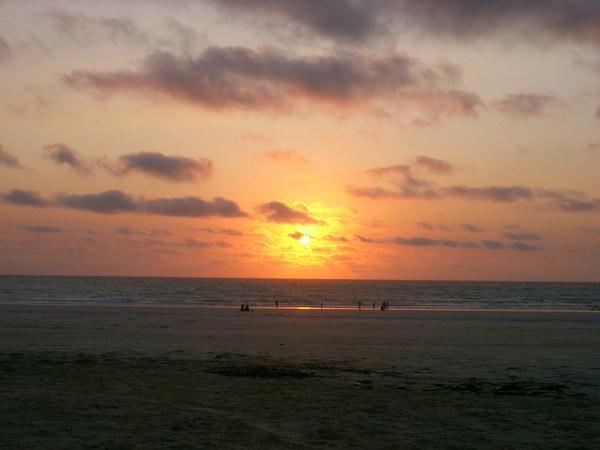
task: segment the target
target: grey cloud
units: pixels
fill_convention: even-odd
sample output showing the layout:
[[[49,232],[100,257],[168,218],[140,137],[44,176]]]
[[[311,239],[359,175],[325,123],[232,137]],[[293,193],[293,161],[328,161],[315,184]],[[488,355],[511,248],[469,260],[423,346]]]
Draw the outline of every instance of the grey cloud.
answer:
[[[490,186],[476,187],[460,185],[436,188],[430,187],[429,183],[424,184],[429,187],[423,189],[419,187],[404,186],[399,190],[389,190],[381,188],[373,188],[348,186],[347,193],[352,196],[376,199],[395,198],[399,199],[408,198],[435,199],[439,199],[452,197],[500,202],[514,202],[518,200],[531,200],[535,198],[535,192],[529,188],[521,186]]]
[[[440,116],[463,115],[475,115],[483,102],[474,94],[448,88],[456,79],[445,70],[427,66],[418,60],[402,54],[394,54],[377,58],[369,58],[354,54],[343,54],[324,56],[300,56],[272,49],[254,50],[242,47],[208,47],[196,58],[181,56],[166,52],[156,52],[149,56],[139,70],[106,72],[79,70],[65,76],[64,81],[72,87],[107,95],[128,91],[159,94],[210,109],[280,110],[293,106],[297,101],[324,103],[332,105],[357,106],[377,100],[381,100],[413,107],[430,115],[434,120]]]
[[[418,225],[422,228],[426,229],[427,230],[433,231],[435,228],[436,227],[432,224],[427,222],[419,222]]]
[[[520,242],[516,242],[509,244],[497,241],[481,240],[483,241],[462,241],[443,239],[436,239],[424,237],[395,237],[388,239],[374,239],[358,235],[356,236],[362,243],[375,244],[392,243],[392,244],[404,246],[429,247],[437,247],[473,249],[503,250],[534,251],[540,251],[545,249],[542,247],[528,244]]]
[[[53,205],[105,214],[130,213],[137,213],[179,217],[248,217],[247,213],[241,210],[238,204],[233,201],[216,196],[212,201],[207,201],[197,197],[182,197],[147,199],[140,197],[134,197],[119,190],[109,190],[96,194],[58,194],[53,204],[44,199],[37,193],[16,189],[1,195],[1,199],[7,203],[40,207]],[[158,234],[167,230],[157,230]]]
[[[558,103],[557,100],[553,97],[547,95],[531,94],[511,94],[505,96],[503,99],[491,102],[492,107],[505,114],[517,117],[542,116],[548,108]]]
[[[203,241],[192,238],[188,238],[182,245],[189,248],[209,248],[213,247],[222,248],[228,248],[233,246],[225,241]]]
[[[503,236],[509,239],[517,241],[525,241],[540,240],[541,236],[535,233],[524,230],[521,231],[513,232],[508,231],[508,232],[503,233]]]
[[[535,194],[530,188],[522,186],[494,186],[474,187],[459,185],[441,189],[441,196],[457,197],[487,200],[499,202],[513,202],[519,200],[530,200],[534,198]]]
[[[124,235],[137,235],[141,236],[162,237],[171,235],[171,231],[164,229],[154,229],[147,231],[136,229],[126,226],[118,226],[111,229],[116,233]]]
[[[485,240],[481,241],[482,245],[484,245],[482,246],[488,249],[495,250],[503,250],[508,248],[507,245],[501,242],[492,240]]]
[[[277,223],[302,224],[324,224],[325,222],[317,219],[309,215],[307,211],[293,208],[281,202],[275,201],[261,204],[257,207],[257,211],[264,216],[267,221]]]
[[[83,195],[71,194],[59,194],[57,197],[58,204],[70,208],[90,211],[98,213],[109,214],[128,212],[134,212],[139,210],[139,205],[135,198],[118,190],[109,190],[98,194],[87,194]]]
[[[588,198],[588,196],[582,193],[570,191],[561,191],[541,190],[539,194],[542,198],[547,199],[552,207],[568,212],[589,212],[600,211],[600,198]]]
[[[19,228],[26,231],[34,233],[60,233],[66,231],[66,230],[60,227],[55,226],[37,225],[21,225]]]
[[[419,222],[418,225],[422,228],[431,231],[437,230],[449,232],[452,231],[456,231],[453,227],[445,225],[435,225],[428,222]],[[459,227],[464,231],[472,233],[477,233],[485,231],[485,230],[475,225],[471,224],[463,224]]]
[[[462,224],[462,229],[469,232],[474,233],[482,232],[485,231],[485,230],[475,225],[471,224]]]
[[[244,236],[243,232],[239,230],[226,228],[202,228],[199,230],[212,234],[230,236]]]
[[[0,146],[0,165],[4,165],[11,168],[22,168],[17,157],[4,150],[2,146]]]
[[[64,143],[57,143],[44,146],[42,149],[48,158],[58,164],[64,164],[72,168],[77,173],[80,175],[90,175],[92,171],[88,164],[79,157],[78,153]]]
[[[449,162],[437,159],[422,155],[421,155],[416,158],[416,164],[434,173],[441,174],[451,174],[454,170],[454,166]]]
[[[119,159],[119,165],[112,171],[117,174],[122,175],[135,171],[166,180],[176,182],[191,182],[207,178],[213,173],[213,166],[211,161],[205,158],[199,159],[194,159],[181,156],[168,156],[158,152],[140,152],[123,155]]]
[[[365,243],[381,243],[385,242],[385,240],[379,239],[375,239],[367,237],[360,235],[355,235],[355,236],[360,242]]]
[[[50,8],[41,13],[41,16],[49,20],[57,31],[72,38],[82,39],[86,39],[92,36],[107,38],[113,41],[124,40],[136,43],[143,43],[147,41],[147,36],[135,24],[131,19],[124,17],[119,18],[102,16],[98,17],[91,16],[80,12],[72,12],[62,8]]]
[[[136,240],[130,239],[126,241],[130,244],[137,245],[148,245],[163,248],[175,249],[179,248],[196,249],[219,248],[225,248],[232,247],[232,245],[225,241],[208,241],[198,240],[189,236],[185,241],[173,241],[150,238],[145,238],[141,240]]]
[[[378,2],[362,0],[225,0],[207,0],[220,7],[229,14],[238,12],[258,15],[262,17],[267,16],[284,24],[294,23],[316,33],[333,39],[352,42],[369,38],[376,34],[380,34],[385,27],[379,9]]]
[[[216,197],[211,201],[206,201],[196,197],[178,197],[174,198],[162,198],[150,200],[144,200],[140,201],[140,208],[145,212],[158,215],[182,217],[210,217],[214,216],[227,217],[246,217],[246,215],[235,202],[220,197]]]
[[[50,203],[45,199],[37,192],[31,191],[27,191],[18,189],[14,189],[0,195],[0,198],[3,202],[15,205],[24,206],[40,207],[44,207],[49,206]]]
[[[538,202],[542,206],[567,212],[595,212],[600,211],[600,198],[589,198],[586,194],[578,192],[541,189],[535,189],[519,185],[509,186],[474,186],[456,185],[447,187],[434,185],[424,180],[419,180],[408,176],[398,189],[388,189],[379,187],[347,186],[346,193],[351,196],[368,198],[376,200],[385,199],[413,199],[436,200],[451,198],[497,202],[502,203],[514,203],[520,201]]]
[[[358,197],[364,197],[372,199],[405,198],[398,192],[389,190],[381,188],[359,187],[353,186],[347,186],[346,193],[351,196]]]
[[[6,41],[1,35],[0,37],[0,64],[6,63],[10,61],[12,59],[13,55],[12,51],[10,47]]]
[[[521,242],[515,242],[511,244],[507,244],[502,242],[489,240],[486,240],[481,242],[485,248],[493,250],[502,250],[513,249],[521,251],[539,251],[544,250],[544,247],[539,246],[525,243]]]
[[[393,242],[398,245],[421,246],[433,246],[438,245],[438,241],[432,239],[421,237],[413,237],[409,238],[397,237],[393,238]]]
[[[511,248],[522,251],[539,251],[544,250],[544,247],[521,242],[516,242],[511,245]]]
[[[261,18],[268,17],[284,24],[292,24],[314,34],[342,42],[357,43],[373,38],[390,35],[395,28],[412,29],[428,37],[467,39],[500,35],[525,36],[528,41],[541,41],[549,39],[597,44],[600,40],[600,6],[597,2],[588,0],[529,0],[494,0],[490,1],[472,0],[203,0],[218,6],[229,15],[238,12]]]
[[[570,41],[596,43],[600,41],[600,4],[584,0],[565,1],[561,0],[535,0],[531,1],[507,0],[482,1],[478,0],[405,0],[397,2],[393,0],[384,0],[384,4],[395,10],[404,24],[415,27],[430,34],[461,38],[484,37],[503,32],[511,34],[515,32],[526,34],[529,40],[534,39],[550,38]]]
[[[398,164],[396,165],[380,167],[372,169],[367,170],[367,173],[374,176],[379,177],[390,175],[397,175],[408,176],[411,174],[411,170],[410,166],[403,164]]]

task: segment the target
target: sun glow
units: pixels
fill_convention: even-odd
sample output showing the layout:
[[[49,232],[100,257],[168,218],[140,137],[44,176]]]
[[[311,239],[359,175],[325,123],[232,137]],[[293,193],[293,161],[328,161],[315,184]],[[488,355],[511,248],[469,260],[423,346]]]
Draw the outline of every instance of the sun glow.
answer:
[[[300,243],[305,246],[309,245],[311,241],[310,237],[306,234],[304,234],[299,240]]]

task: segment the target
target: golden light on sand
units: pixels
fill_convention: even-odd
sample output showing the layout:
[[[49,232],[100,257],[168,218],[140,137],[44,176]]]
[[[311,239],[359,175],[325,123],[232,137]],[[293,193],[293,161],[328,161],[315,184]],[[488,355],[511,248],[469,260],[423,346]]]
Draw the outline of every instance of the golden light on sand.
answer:
[[[299,240],[300,243],[305,246],[309,245],[311,241],[310,236],[309,236],[306,234],[304,234]]]

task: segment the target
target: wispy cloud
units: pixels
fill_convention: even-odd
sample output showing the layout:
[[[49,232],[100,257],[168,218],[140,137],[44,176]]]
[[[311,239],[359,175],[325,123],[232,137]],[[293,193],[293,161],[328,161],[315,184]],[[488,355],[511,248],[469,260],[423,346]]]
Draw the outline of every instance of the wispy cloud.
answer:
[[[491,106],[504,114],[516,117],[524,117],[541,116],[545,114],[549,108],[558,104],[558,101],[553,97],[547,95],[533,94],[511,94],[507,95],[502,99],[491,102]]]
[[[256,209],[267,221],[276,223],[299,224],[324,224],[325,222],[316,218],[312,217],[304,207],[296,208],[291,207],[282,202],[272,201],[271,202],[260,204]]]
[[[517,241],[532,241],[541,240],[542,236],[538,234],[528,230],[516,224],[505,226],[506,230],[503,234],[504,238],[511,239]]]
[[[396,165],[368,170],[365,172],[378,176],[393,174],[399,175],[393,180],[395,188],[348,185],[346,190],[347,194],[354,197],[370,198],[375,200],[390,199],[407,199],[440,200],[449,198],[504,203],[513,203],[521,201],[536,202],[541,206],[568,212],[589,212],[600,211],[600,198],[594,198],[582,192],[534,188],[520,185],[513,185],[505,186],[501,185],[479,186],[457,185],[446,186],[435,184],[413,175],[410,166]]]
[[[391,175],[398,175],[409,176],[411,173],[411,169],[409,165],[401,164],[394,165],[381,167],[372,169],[368,169],[367,172],[369,174],[377,177],[381,177]]]
[[[0,165],[3,165],[10,168],[23,168],[20,163],[17,157],[4,150],[2,146],[0,144]]]
[[[49,144],[43,147],[43,151],[48,158],[57,164],[62,165],[67,165],[79,175],[91,175],[93,171],[88,163],[83,160],[75,150],[63,143],[56,143],[54,144]]]
[[[25,231],[36,233],[59,233],[67,231],[60,227],[47,225],[20,225],[19,228]]]
[[[145,43],[148,39],[147,35],[140,29],[136,25],[130,18],[126,17],[93,16],[80,12],[70,11],[66,9],[56,7],[47,9],[39,13],[39,16],[49,21],[57,32],[70,38],[79,40],[84,39],[108,39],[115,42],[123,40],[134,43]]]
[[[543,247],[520,242],[506,243],[498,241],[483,240],[481,241],[468,241],[444,239],[437,239],[419,236],[411,237],[403,237],[399,236],[390,238],[371,238],[359,235],[355,236],[360,242],[368,244],[390,244],[403,246],[426,247],[442,247],[456,249],[476,249],[499,250],[536,251],[544,250]]]
[[[433,173],[445,175],[454,172],[455,168],[452,164],[446,161],[422,155],[418,155],[416,159],[416,164],[421,167]]]
[[[3,64],[9,62],[13,57],[13,53],[9,45],[6,41],[1,35],[0,38],[0,64]]]
[[[477,233],[484,232],[485,230],[473,224],[463,224],[462,223],[461,228],[465,231],[473,233]]]

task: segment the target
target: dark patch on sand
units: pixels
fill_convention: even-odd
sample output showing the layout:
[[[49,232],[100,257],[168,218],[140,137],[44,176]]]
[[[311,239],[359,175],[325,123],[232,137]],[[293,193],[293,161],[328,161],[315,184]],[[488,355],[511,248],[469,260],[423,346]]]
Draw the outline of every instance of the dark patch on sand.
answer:
[[[131,352],[89,353],[11,352],[0,355],[0,448],[262,448],[484,448],[598,448],[600,444],[597,427],[600,417],[600,406],[594,396],[572,396],[567,386],[511,377],[499,380],[478,377],[439,380],[416,372],[358,368],[341,361],[327,362],[288,360],[231,353],[218,354],[207,359],[189,359],[180,354],[150,356]]]

